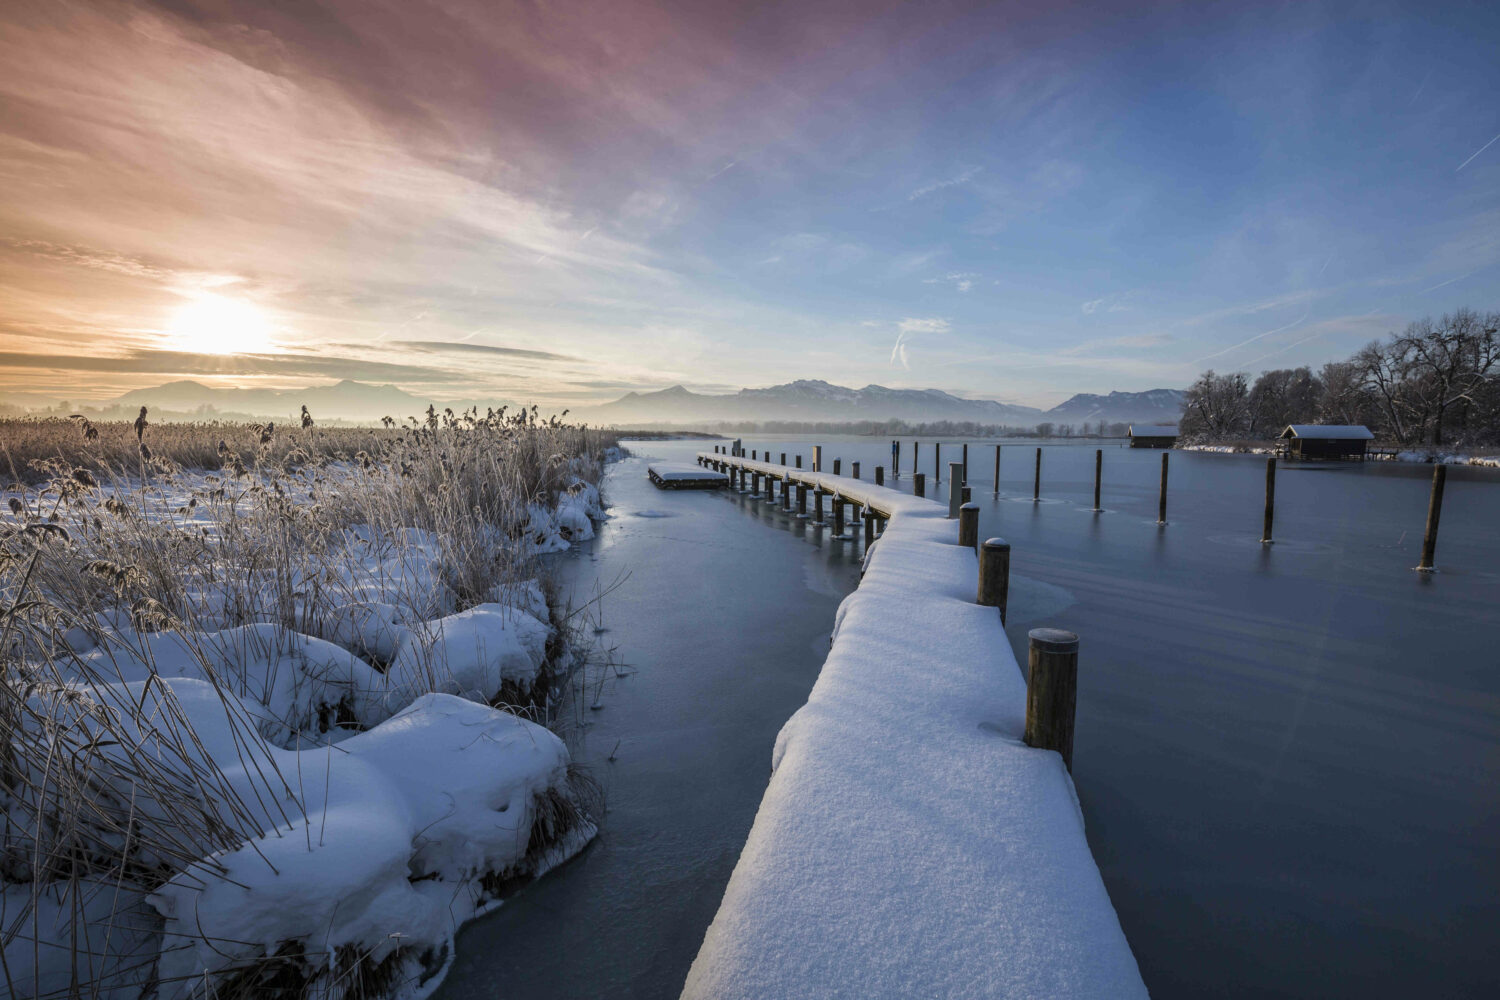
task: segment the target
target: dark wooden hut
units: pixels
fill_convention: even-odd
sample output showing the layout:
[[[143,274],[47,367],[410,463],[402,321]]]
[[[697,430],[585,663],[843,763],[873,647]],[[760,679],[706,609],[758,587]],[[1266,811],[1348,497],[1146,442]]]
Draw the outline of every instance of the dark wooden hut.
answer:
[[[1312,460],[1363,459],[1367,451],[1368,443],[1374,436],[1368,428],[1362,425],[1289,425],[1280,435],[1280,452],[1287,457]]]
[[[1178,428],[1173,425],[1131,425],[1129,429],[1130,448],[1174,448],[1178,435]]]

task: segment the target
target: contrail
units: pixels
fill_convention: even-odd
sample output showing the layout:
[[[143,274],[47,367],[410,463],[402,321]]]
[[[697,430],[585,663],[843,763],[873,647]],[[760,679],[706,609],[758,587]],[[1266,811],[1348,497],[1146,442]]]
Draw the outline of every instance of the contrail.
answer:
[[[1307,319],[1310,314],[1310,309],[1303,316],[1289,324],[1257,335],[1237,344],[1226,348],[1222,350],[1195,360],[1192,364],[1199,364],[1204,361],[1209,360],[1238,349],[1263,338],[1295,327]]]
[[[1320,330],[1307,337],[1261,356],[1249,362],[1245,363],[1244,367],[1248,369],[1254,365],[1269,358],[1324,335],[1328,331],[1324,330]]]
[[[1479,155],[1500,139],[1500,134],[1498,134],[1473,154],[1455,169],[1455,173],[1460,171]]]

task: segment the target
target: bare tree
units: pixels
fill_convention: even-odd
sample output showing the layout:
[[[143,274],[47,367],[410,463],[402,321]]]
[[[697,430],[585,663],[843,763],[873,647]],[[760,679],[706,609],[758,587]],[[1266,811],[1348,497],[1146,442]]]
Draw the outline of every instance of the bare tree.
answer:
[[[1429,318],[1411,324],[1400,337],[1393,338],[1392,349],[1401,358],[1408,376],[1408,382],[1420,409],[1432,425],[1432,444],[1442,446],[1445,419],[1450,409],[1459,404],[1471,404],[1477,394],[1500,374],[1500,339],[1500,313],[1482,317],[1470,309],[1461,309],[1452,314],[1445,314],[1435,325]]]
[[[1246,376],[1240,373],[1220,375],[1209,369],[1186,391],[1183,413],[1179,428],[1182,436],[1190,440],[1197,439],[1216,440],[1243,436],[1249,430],[1249,392]]]

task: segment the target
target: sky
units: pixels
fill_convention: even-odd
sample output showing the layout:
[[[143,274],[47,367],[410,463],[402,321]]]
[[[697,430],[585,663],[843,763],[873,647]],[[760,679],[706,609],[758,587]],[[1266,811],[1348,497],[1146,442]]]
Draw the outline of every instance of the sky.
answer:
[[[430,396],[579,406],[676,384],[711,393],[813,377],[857,387],[875,382],[1048,407],[1076,393],[1186,386],[1203,369],[1250,372],[1334,360],[1425,315],[1500,305],[1500,5],[1489,3],[917,3],[844,2],[508,3],[491,0],[174,0],[164,3],[49,0],[0,6],[0,394],[99,399],[185,377],[221,386],[285,388],[356,378]]]

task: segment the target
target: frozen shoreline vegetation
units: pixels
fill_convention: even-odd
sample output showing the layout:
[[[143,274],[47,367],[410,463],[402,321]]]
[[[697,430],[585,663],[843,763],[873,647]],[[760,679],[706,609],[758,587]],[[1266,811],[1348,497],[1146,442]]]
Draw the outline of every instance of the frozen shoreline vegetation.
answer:
[[[1147,991],[1091,853],[1072,780],[1058,753],[1029,747],[1023,741],[1026,687],[995,608],[975,604],[977,560],[940,503],[848,478],[737,459],[749,470],[790,476],[891,513],[888,527],[867,554],[861,584],[838,608],[830,651],[806,704],[782,728],[773,751],[771,779],[716,916],[688,975],[683,1000],[767,1000],[796,997],[1144,997]]]
[[[260,427],[130,428],[126,463],[117,442],[122,428],[54,422],[81,442],[81,461],[62,448],[7,436],[13,478],[0,524],[0,803],[0,979],[8,997],[420,997],[435,988],[451,957],[456,928],[578,851],[594,835],[598,793],[552,730],[559,686],[577,656],[564,615],[548,604],[542,555],[591,536],[603,509],[597,484],[614,439],[529,413],[429,413],[427,420],[358,431]]]

